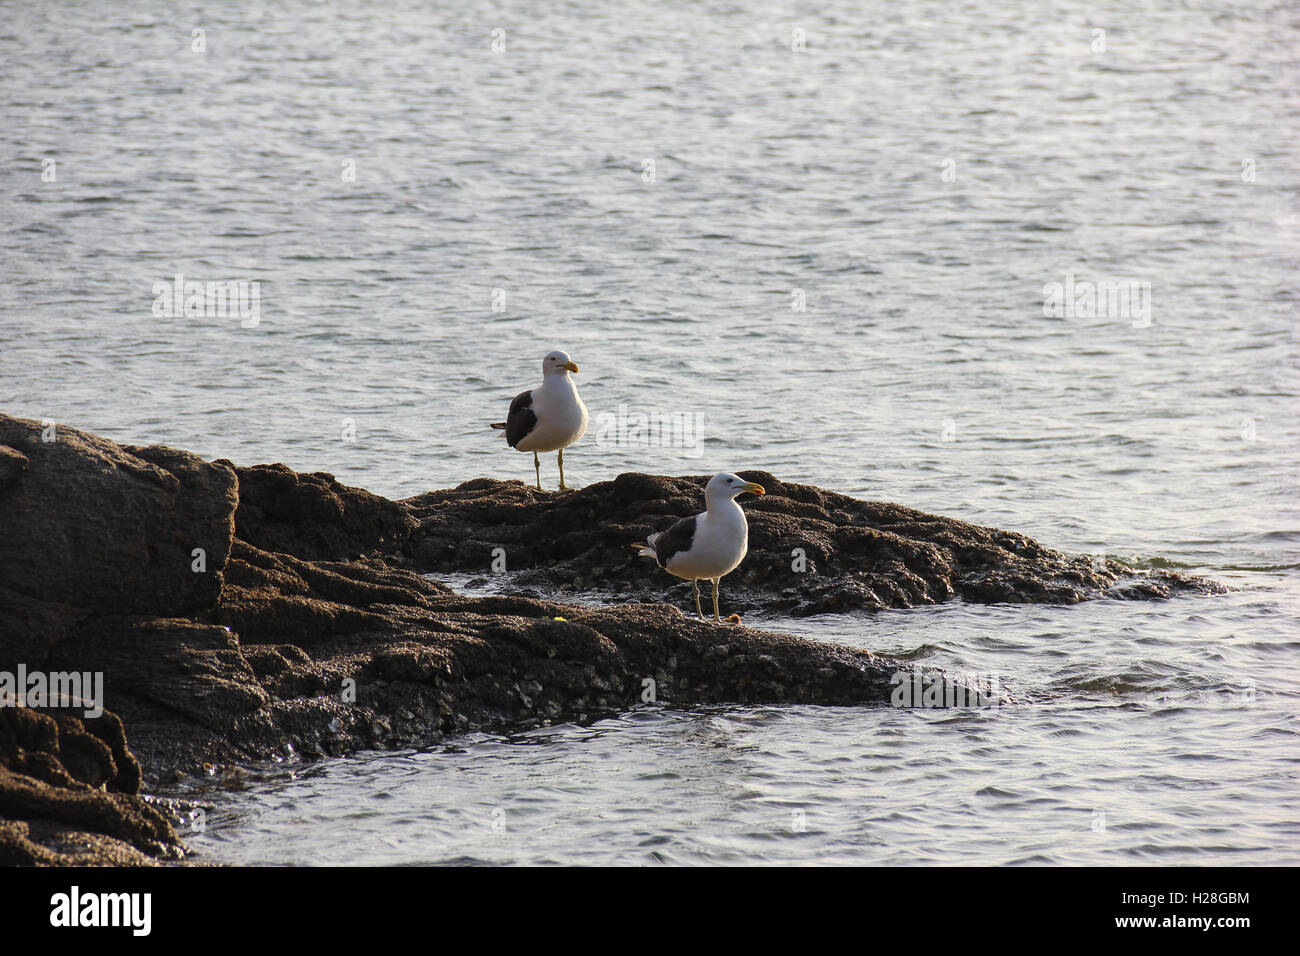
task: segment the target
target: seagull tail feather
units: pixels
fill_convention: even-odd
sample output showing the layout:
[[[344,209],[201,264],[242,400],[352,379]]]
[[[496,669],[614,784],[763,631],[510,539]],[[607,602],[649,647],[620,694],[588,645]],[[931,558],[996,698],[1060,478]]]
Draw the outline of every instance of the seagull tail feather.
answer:
[[[490,423],[489,427],[493,429],[504,430],[508,425],[504,422],[499,422],[497,423]]]
[[[647,557],[653,557],[657,558],[657,554],[650,546],[643,542],[640,542],[629,545],[632,549],[637,551],[638,556]]]

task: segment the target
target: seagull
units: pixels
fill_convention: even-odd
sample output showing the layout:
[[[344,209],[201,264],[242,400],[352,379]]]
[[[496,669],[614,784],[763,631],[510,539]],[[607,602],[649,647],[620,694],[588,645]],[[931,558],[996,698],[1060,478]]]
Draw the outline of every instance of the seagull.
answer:
[[[506,422],[491,423],[490,428],[502,430],[510,447],[533,452],[538,490],[542,490],[538,452],[558,451],[559,490],[566,490],[563,469],[563,449],[579,440],[585,432],[588,424],[588,412],[569,373],[577,373],[579,369],[566,352],[557,350],[549,353],[543,359],[543,382],[540,387],[521,392],[512,400]]]
[[[654,557],[660,567],[679,577],[692,580],[697,615],[703,620],[698,583],[700,579],[711,579],[715,622],[720,622],[718,604],[720,579],[738,566],[747,553],[747,523],[744,513],[734,499],[741,493],[766,494],[762,485],[746,481],[732,473],[718,473],[705,486],[706,512],[678,521],[666,531],[650,535],[645,542],[632,545],[640,556]]]

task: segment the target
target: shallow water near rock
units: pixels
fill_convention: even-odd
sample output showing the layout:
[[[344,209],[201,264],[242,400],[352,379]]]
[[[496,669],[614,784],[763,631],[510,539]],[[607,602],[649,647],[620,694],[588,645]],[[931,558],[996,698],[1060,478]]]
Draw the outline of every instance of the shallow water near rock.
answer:
[[[801,12],[772,3],[644,11],[621,2],[544,9],[396,3],[387,18],[295,0],[204,12],[208,52],[190,52],[190,26],[164,4],[134,0],[59,19],[20,6],[0,38],[0,98],[15,121],[0,126],[0,404],[8,414],[72,423],[124,442],[169,444],[245,464],[282,461],[396,498],[486,475],[532,481],[532,463],[487,430],[556,345],[572,353],[594,425],[565,459],[569,482],[583,485],[631,470],[693,475],[741,468],[1026,533],[1050,547],[1203,574],[1239,588],[1225,595],[1054,608],[958,605],[828,619],[749,615],[746,622],[998,677],[1029,700],[994,712],[805,708],[676,712],[669,703],[594,723],[456,740],[457,751],[383,753],[247,772],[241,790],[200,790],[212,807],[206,832],[186,835],[201,861],[302,864],[515,862],[1300,863],[1300,613],[1300,417],[1295,276],[1300,273],[1294,11],[1165,2],[911,7],[834,2]],[[174,277],[263,281],[261,320],[155,317],[153,287]],[[1068,279],[1150,281],[1151,315],[1045,317],[1044,285]],[[699,444],[597,441],[601,418],[639,407],[691,419]],[[1112,24],[1104,55],[1090,49],[1096,25]],[[58,181],[41,182],[42,157],[58,159]],[[807,30],[807,51],[791,51],[792,28]],[[490,50],[495,27],[506,29],[507,51]]]
[[[725,708],[683,713],[664,702],[582,726],[568,724],[511,735],[474,734],[429,751],[374,753],[312,765],[263,766],[245,774],[234,791],[217,781],[177,791],[206,805],[206,831],[186,835],[199,860],[264,864],[646,864],[701,863],[1018,864],[1294,864],[1300,861],[1300,722],[1292,661],[1298,646],[1293,623],[1265,609],[1296,595],[1289,584],[1277,579],[1262,592],[1176,599],[1162,604],[1101,601],[1069,608],[978,607],[956,604],[858,618],[806,619],[784,627],[818,639],[842,641],[970,674],[995,674],[1026,702],[994,708]]]

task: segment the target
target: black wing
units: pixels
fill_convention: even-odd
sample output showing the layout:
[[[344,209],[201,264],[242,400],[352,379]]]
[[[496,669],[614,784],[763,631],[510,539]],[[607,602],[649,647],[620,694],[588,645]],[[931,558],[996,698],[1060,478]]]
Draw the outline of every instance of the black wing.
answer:
[[[519,442],[532,431],[537,421],[536,414],[531,410],[532,398],[532,391],[528,390],[520,393],[513,400],[510,406],[506,424],[506,438],[510,447],[516,447]]]
[[[654,542],[654,550],[658,565],[666,570],[668,562],[676,554],[690,549],[696,529],[696,515],[678,521],[667,530],[659,535]]]

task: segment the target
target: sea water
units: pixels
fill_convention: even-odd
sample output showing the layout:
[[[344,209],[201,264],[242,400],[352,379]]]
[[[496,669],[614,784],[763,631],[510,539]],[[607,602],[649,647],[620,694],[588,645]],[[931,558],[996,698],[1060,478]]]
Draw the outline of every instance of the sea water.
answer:
[[[131,0],[54,16],[38,3],[8,4],[0,38],[0,410],[141,444],[163,443],[246,464],[280,461],[397,498],[483,476],[532,480],[532,462],[488,430],[554,347],[571,352],[593,424],[566,457],[566,479],[580,486],[632,470],[681,475],[748,469],[1026,533],[1052,547],[1211,576],[1237,589],[1226,595],[1057,607],[947,605],[871,616],[750,616],[748,623],[998,678],[1025,702],[993,709],[643,707],[617,717],[506,736],[482,733],[424,750],[247,769],[236,782],[185,791],[209,803],[205,830],[185,834],[198,859],[217,862],[1300,863],[1300,667],[1297,662],[1300,435],[1297,364],[1300,94],[1295,9],[1263,3],[700,3],[651,8],[627,3],[396,3],[375,9],[280,0],[233,8]]]

